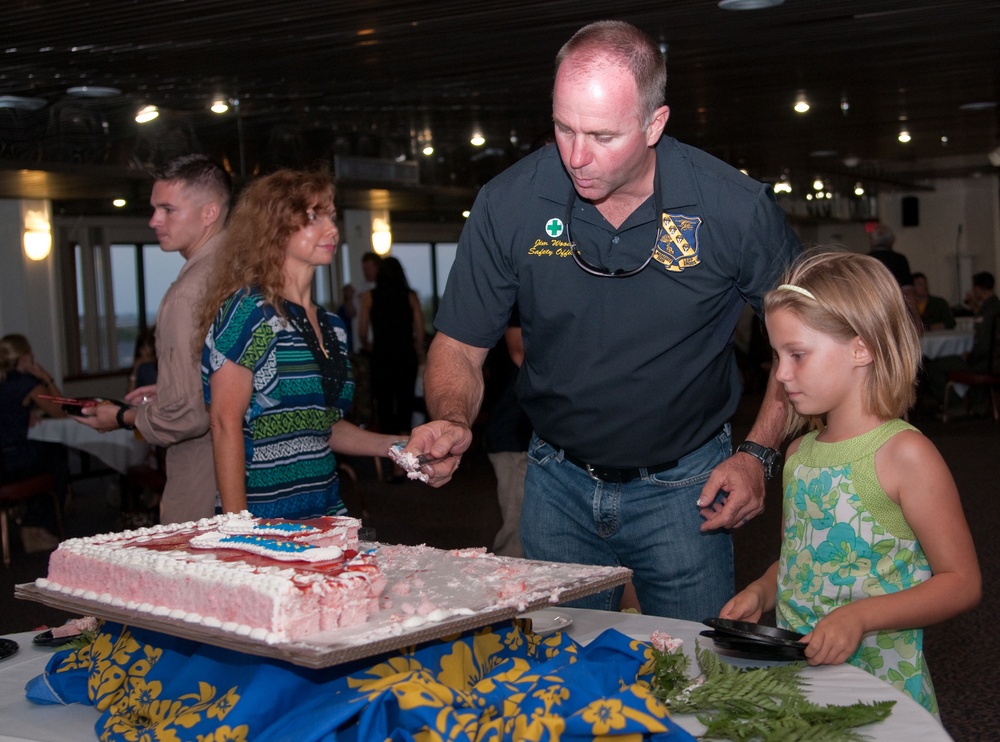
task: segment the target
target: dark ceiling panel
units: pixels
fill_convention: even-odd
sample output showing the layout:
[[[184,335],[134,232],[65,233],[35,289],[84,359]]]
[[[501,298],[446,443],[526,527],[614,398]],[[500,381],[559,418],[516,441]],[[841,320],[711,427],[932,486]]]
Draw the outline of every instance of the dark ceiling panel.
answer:
[[[304,167],[342,155],[417,161],[423,184],[474,189],[522,155],[550,129],[549,95],[555,51],[578,27],[609,14],[607,0],[483,3],[464,0],[414,1],[243,0],[41,1],[10,0],[0,6],[0,96],[34,97],[43,107],[34,112],[0,107],[0,165],[58,163],[140,171],[183,151],[202,150],[248,175],[283,164]],[[622,1],[614,4],[614,16],[639,24],[668,49],[668,133],[707,150],[767,181],[786,171],[804,181],[820,174],[887,184],[925,176],[928,158],[952,157],[955,172],[992,171],[985,154],[1000,145],[996,102],[1000,96],[1000,0],[930,2],[887,0],[789,0],[767,11],[721,11],[712,0]],[[131,119],[137,106],[149,102],[161,107],[161,117],[143,129]],[[82,98],[66,94],[74,86],[114,87],[122,93],[109,98]],[[241,102],[222,117],[207,112],[211,99],[220,94]],[[799,90],[807,93],[814,107],[803,117],[790,108]],[[467,142],[474,124],[484,128],[488,143],[480,151]],[[433,139],[436,155],[426,158],[417,150],[425,133]],[[914,139],[906,146],[897,141],[902,116]],[[962,105],[990,101],[993,107],[967,111]]]

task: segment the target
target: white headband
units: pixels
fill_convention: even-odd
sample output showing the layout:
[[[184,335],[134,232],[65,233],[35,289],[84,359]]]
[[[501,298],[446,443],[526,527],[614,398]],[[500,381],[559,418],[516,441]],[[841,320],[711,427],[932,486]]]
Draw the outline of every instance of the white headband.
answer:
[[[782,284],[777,287],[777,290],[787,290],[796,292],[816,302],[816,297],[808,290],[799,286],[788,284]]]

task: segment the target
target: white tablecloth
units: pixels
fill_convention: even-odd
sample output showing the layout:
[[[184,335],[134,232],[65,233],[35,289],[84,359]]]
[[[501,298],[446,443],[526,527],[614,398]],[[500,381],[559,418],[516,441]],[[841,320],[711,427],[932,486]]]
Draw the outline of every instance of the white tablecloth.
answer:
[[[923,356],[927,358],[934,358],[957,355],[968,352],[972,349],[974,336],[971,330],[967,331],[957,329],[949,330],[926,331],[921,339],[921,348]]]
[[[92,742],[96,737],[94,729],[98,714],[93,708],[76,704],[69,706],[39,706],[29,703],[24,697],[24,685],[33,677],[41,673],[54,650],[35,648],[31,642],[34,632],[9,635],[20,644],[20,653],[0,662],[0,742]],[[886,683],[851,665],[808,668],[803,672],[809,683],[808,694],[815,702],[845,704],[858,701],[895,700],[897,703],[887,721],[861,729],[864,734],[876,741],[948,742],[951,738],[937,721],[922,707]],[[706,627],[694,622],[609,612],[556,607],[552,609],[568,615],[573,621],[567,631],[576,641],[586,644],[610,627],[633,638],[647,640],[653,631],[659,630],[684,640],[685,651],[694,657],[695,640]],[[697,736],[705,728],[692,716],[680,716],[675,719],[686,729]],[[760,666],[763,662],[732,659],[733,663],[745,666]],[[703,646],[714,647],[710,640],[702,638]]]
[[[132,431],[121,429],[101,433],[71,418],[45,418],[29,428],[28,438],[43,441],[60,443],[85,452],[97,458],[113,470],[121,474],[125,474],[129,466],[141,464],[146,457],[149,447],[147,443],[137,439]]]

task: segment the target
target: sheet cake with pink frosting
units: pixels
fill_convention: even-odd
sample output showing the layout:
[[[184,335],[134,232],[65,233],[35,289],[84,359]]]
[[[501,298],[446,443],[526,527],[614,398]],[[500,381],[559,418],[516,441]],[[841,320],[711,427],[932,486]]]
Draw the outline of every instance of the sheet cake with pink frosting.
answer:
[[[379,609],[379,598],[386,583],[373,553],[359,553],[357,535],[360,521],[347,517],[325,517],[300,521],[256,519],[245,511],[190,523],[168,525],[63,541],[50,557],[48,576],[35,582],[38,587],[151,615],[170,617],[272,643],[294,641],[310,635],[364,623]]]

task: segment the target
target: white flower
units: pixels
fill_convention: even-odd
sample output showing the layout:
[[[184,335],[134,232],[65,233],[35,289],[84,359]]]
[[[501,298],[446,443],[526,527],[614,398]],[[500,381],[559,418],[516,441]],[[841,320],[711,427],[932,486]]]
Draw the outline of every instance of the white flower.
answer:
[[[650,637],[650,641],[653,647],[658,651],[662,653],[671,653],[679,651],[684,643],[681,639],[671,637],[670,635],[656,630]]]

